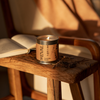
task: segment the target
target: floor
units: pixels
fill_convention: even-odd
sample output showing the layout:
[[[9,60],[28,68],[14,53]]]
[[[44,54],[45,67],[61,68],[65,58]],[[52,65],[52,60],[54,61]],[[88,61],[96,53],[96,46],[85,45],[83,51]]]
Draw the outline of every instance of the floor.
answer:
[[[0,66],[0,98],[2,98],[9,95],[10,94],[9,89],[8,77],[7,73],[7,69],[3,67]],[[23,100],[34,100],[30,98],[26,96],[25,97],[24,95]]]

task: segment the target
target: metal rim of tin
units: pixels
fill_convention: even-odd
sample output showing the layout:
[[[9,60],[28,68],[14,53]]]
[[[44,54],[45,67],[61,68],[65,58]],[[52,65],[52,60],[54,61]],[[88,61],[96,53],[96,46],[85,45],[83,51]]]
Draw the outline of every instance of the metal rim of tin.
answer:
[[[58,60],[54,61],[42,61],[38,60],[37,59],[38,63],[43,64],[56,64]]]
[[[38,44],[47,45],[57,44],[58,42],[58,37],[51,35],[42,35],[44,36],[40,36],[37,38],[37,42]],[[47,37],[50,37],[49,41],[44,40],[48,38]]]

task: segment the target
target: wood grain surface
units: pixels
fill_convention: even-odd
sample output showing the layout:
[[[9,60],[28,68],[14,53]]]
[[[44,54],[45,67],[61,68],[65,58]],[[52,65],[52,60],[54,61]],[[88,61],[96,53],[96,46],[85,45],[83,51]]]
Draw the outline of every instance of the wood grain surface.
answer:
[[[83,79],[89,75],[95,72],[98,68],[97,63],[98,65],[98,62],[94,60],[84,58],[65,54],[64,55],[62,54],[59,55],[59,60],[56,64],[52,64],[48,65],[40,64],[38,63],[35,57],[36,57],[36,55],[35,51],[33,51],[29,54],[25,54],[11,57],[5,58],[0,59],[0,65],[5,67],[14,69],[25,72],[42,76],[49,78],[55,79],[61,81],[67,82],[70,83],[74,83],[79,81]],[[71,62],[72,65],[70,66],[74,65],[76,67],[70,68],[68,68],[69,64],[68,66],[67,61]]]
[[[80,82],[77,83],[69,84],[71,91],[71,95],[72,93],[73,100],[85,100],[83,94]]]
[[[56,80],[51,79],[47,79],[47,100],[62,100],[61,95],[61,82]]]

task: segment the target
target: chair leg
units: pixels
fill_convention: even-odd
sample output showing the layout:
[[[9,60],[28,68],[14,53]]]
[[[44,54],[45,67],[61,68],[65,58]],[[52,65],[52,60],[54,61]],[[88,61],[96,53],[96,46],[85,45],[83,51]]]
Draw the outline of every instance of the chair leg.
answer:
[[[80,84],[81,83],[72,83],[74,84],[69,84],[70,86],[71,91],[73,98],[73,100],[84,100],[84,98]]]
[[[23,100],[22,97],[22,92],[21,85],[20,74],[18,70],[16,70],[8,68],[8,76],[9,80],[10,90],[11,95],[13,95],[15,99],[16,100]]]
[[[94,97],[95,99],[93,100],[100,100],[100,67],[94,74]]]
[[[61,97],[61,82],[53,79],[47,79],[47,100],[62,100]]]

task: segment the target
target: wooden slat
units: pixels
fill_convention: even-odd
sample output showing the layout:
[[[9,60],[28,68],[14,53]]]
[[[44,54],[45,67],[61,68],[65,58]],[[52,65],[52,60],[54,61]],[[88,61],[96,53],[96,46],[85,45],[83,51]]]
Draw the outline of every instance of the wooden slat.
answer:
[[[14,96],[10,95],[8,96],[7,96],[3,98],[0,99],[1,100],[15,100]]]
[[[8,76],[9,80],[10,90],[11,96],[12,94],[15,98],[15,100],[22,100],[22,91],[21,87],[20,74],[18,70],[16,70],[8,68]]]
[[[41,100],[47,100],[47,95],[43,93],[36,91],[30,88],[27,82],[24,72],[20,72],[21,76],[21,80],[23,93],[23,96],[28,96],[32,98],[32,99]]]
[[[82,90],[80,84],[81,83],[75,83],[73,84],[69,84],[70,86],[71,91],[73,99],[74,100],[85,100],[83,95]]]
[[[17,56],[6,58],[4,58],[0,59],[0,64],[1,66],[5,66],[5,67],[14,69],[30,73],[46,77],[57,80],[66,82],[71,83],[73,83],[79,81],[83,79],[89,75],[95,72],[98,68],[98,66],[95,66],[98,64],[97,61],[92,60],[80,57],[65,55],[64,56],[73,57],[75,60],[80,59],[78,60],[83,59],[85,60],[82,60],[82,64],[81,65],[79,61],[79,63],[80,64],[73,68],[67,68],[67,63],[63,62],[61,62],[65,64],[63,65],[59,65],[60,60],[57,64],[55,64],[58,65],[54,68],[53,68],[55,65],[50,65],[39,64],[36,59],[35,57],[36,55],[35,51],[34,51],[29,54],[25,54]],[[63,58],[63,55],[60,55],[60,59],[62,59]],[[67,60],[67,57],[65,57],[65,60]],[[73,62],[72,66],[74,64]]]
[[[47,100],[62,100],[61,97],[61,83],[59,81],[51,79],[47,79]]]
[[[35,100],[47,100],[47,95],[43,93],[33,90],[31,93],[31,98]]]

